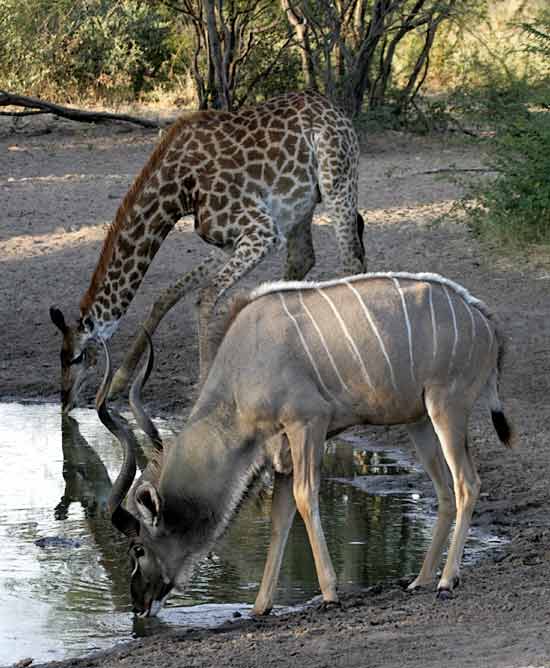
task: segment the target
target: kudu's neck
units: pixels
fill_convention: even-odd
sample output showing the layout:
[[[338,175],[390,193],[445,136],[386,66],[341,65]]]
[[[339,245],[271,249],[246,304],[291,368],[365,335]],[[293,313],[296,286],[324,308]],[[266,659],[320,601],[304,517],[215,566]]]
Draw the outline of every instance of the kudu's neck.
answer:
[[[211,518],[209,532],[214,540],[225,530],[250,484],[264,464],[261,434],[244,433],[232,409],[222,404],[208,415],[193,414],[180,437],[180,442],[167,453],[160,481],[160,493],[164,504],[175,505],[190,502],[202,508],[205,514]]]
[[[152,261],[165,238],[180,217],[193,211],[195,180],[191,174],[182,174],[181,153],[177,150],[179,127],[177,122],[166,134],[128,191],[105,238],[98,263],[92,276],[90,284],[80,303],[81,320],[85,330],[93,336],[105,339],[111,336],[131,303]]]

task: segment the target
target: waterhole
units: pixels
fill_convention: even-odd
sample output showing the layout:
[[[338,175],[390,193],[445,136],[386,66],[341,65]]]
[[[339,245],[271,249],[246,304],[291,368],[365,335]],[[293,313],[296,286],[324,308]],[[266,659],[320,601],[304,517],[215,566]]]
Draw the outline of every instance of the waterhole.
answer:
[[[59,405],[25,405],[10,403],[0,405],[0,665],[8,665],[30,656],[37,661],[56,660],[89,653],[145,633],[154,633],[159,626],[212,625],[249,612],[260,583],[270,535],[270,494],[246,502],[211,558],[201,563],[184,594],[173,596],[157,620],[135,621],[131,612],[126,542],[112,527],[104,507],[122,460],[121,447],[102,426],[93,410],[74,410],[71,418],[61,419]],[[366,437],[356,436],[327,444],[321,496],[322,521],[340,587],[365,586],[417,572],[430,537],[434,516],[433,492],[411,460],[368,444]],[[303,604],[320,592],[302,520],[297,517],[290,535],[276,595],[276,605],[286,607]],[[474,533],[467,544],[470,555],[495,543],[498,538]],[[148,445],[144,443],[138,462],[145,466]],[[157,422],[165,433],[171,431],[168,423]]]

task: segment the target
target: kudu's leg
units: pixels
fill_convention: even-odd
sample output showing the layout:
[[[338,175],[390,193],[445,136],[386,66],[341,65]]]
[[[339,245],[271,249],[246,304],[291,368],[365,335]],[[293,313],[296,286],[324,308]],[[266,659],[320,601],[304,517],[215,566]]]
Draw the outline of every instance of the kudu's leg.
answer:
[[[321,463],[329,420],[324,415],[312,419],[305,425],[286,432],[289,439],[292,457],[294,482],[293,491],[297,508],[304,522],[312,550],[321,591],[325,603],[338,602],[336,587],[336,576],[328,550],[321,523],[319,509],[319,495],[321,468]]]
[[[292,491],[293,479],[291,475],[275,473],[271,515],[272,519],[271,534],[271,540],[261,585],[253,609],[253,614],[258,615],[268,614],[272,608],[274,592],[276,587],[288,535],[295,515],[296,507]]]
[[[315,264],[315,255],[312,238],[312,222],[314,208],[287,234],[287,255],[284,279],[300,281],[305,277]]]
[[[162,292],[152,307],[147,318],[144,322],[130,349],[126,354],[121,366],[114,375],[109,394],[111,398],[125,389],[146,347],[146,337],[143,328],[152,336],[162,319],[172,307],[191,292],[196,291],[204,284],[211,273],[223,263],[224,257],[219,251],[215,251],[196,267],[181,277],[173,284]]]
[[[419,460],[433,482],[436,491],[438,502],[438,516],[432,535],[432,540],[423,562],[420,572],[414,581],[409,585],[408,589],[413,590],[419,587],[430,585],[433,581],[449,536],[455,513],[451,479],[449,470],[445,462],[437,436],[430,420],[426,418],[423,422],[407,426],[407,430],[414,444]]]
[[[275,247],[278,241],[277,231],[270,217],[261,212],[255,216],[258,220],[259,229],[242,238],[241,238],[228,262],[214,275],[208,279],[208,284],[200,290],[198,319],[199,339],[200,381],[203,385],[212,360],[209,332],[209,327],[214,309],[220,297],[240,279],[257,266]]]
[[[467,445],[467,425],[470,407],[458,400],[452,401],[442,397],[435,398],[428,395],[426,399],[426,406],[441,445],[442,451],[452,476],[456,507],[456,523],[443,573],[438,585],[438,594],[440,598],[447,598],[459,582],[460,564],[475,504],[479,495],[480,482]]]

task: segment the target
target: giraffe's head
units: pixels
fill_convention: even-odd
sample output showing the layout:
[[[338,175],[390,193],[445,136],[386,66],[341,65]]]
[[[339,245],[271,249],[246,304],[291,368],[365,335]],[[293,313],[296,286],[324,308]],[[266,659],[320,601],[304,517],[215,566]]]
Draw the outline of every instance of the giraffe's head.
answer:
[[[63,337],[60,356],[61,362],[61,401],[63,413],[68,413],[75,406],[78,394],[93,367],[95,367],[97,358],[95,346],[90,339],[90,333],[81,321],[75,326],[68,326],[61,311],[55,307],[50,307],[50,314],[51,320],[61,332]]]

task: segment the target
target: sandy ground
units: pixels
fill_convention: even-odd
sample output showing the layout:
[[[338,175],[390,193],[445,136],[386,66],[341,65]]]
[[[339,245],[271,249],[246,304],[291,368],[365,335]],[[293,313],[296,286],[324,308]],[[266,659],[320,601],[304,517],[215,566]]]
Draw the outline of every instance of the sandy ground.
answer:
[[[464,169],[480,166],[480,148],[453,137],[417,138],[391,132],[365,141],[361,166],[360,207],[368,223],[365,238],[370,270],[436,271],[462,283],[498,311],[510,340],[502,391],[520,435],[521,449],[516,453],[505,451],[496,439],[486,413],[476,413],[471,422],[471,445],[484,486],[473,521],[510,538],[510,543],[462,572],[462,583],[452,601],[437,601],[432,590],[411,596],[398,583],[344,594],[342,608],[325,612],[314,609],[288,617],[246,622],[238,620],[215,632],[184,629],[179,633],[144,639],[96,657],[66,662],[67,666],[261,666],[362,666],[437,667],[492,666],[503,668],[550,665],[550,518],[547,507],[550,470],[548,385],[550,330],[546,326],[550,313],[548,260],[540,250],[520,258],[503,256],[499,247],[481,246],[464,226],[449,222],[447,214],[461,191],[459,185],[427,171],[456,167]],[[139,171],[157,138],[154,132],[117,127],[97,128],[40,118],[14,128],[9,121],[0,127],[0,400],[57,400],[59,383],[59,335],[49,320],[48,307],[55,303],[73,320],[92,272],[106,228],[133,176]],[[185,414],[193,402],[197,369],[194,305],[181,303],[164,321],[156,335],[157,368],[144,396],[152,412]],[[197,263],[210,249],[193,234],[191,222],[184,221],[168,236],[112,345],[118,360],[158,291]],[[336,274],[338,263],[332,230],[320,211],[313,230],[318,262],[310,277],[327,278]],[[245,281],[247,286],[281,274],[281,258],[275,255]],[[398,429],[379,437],[403,441]]]

